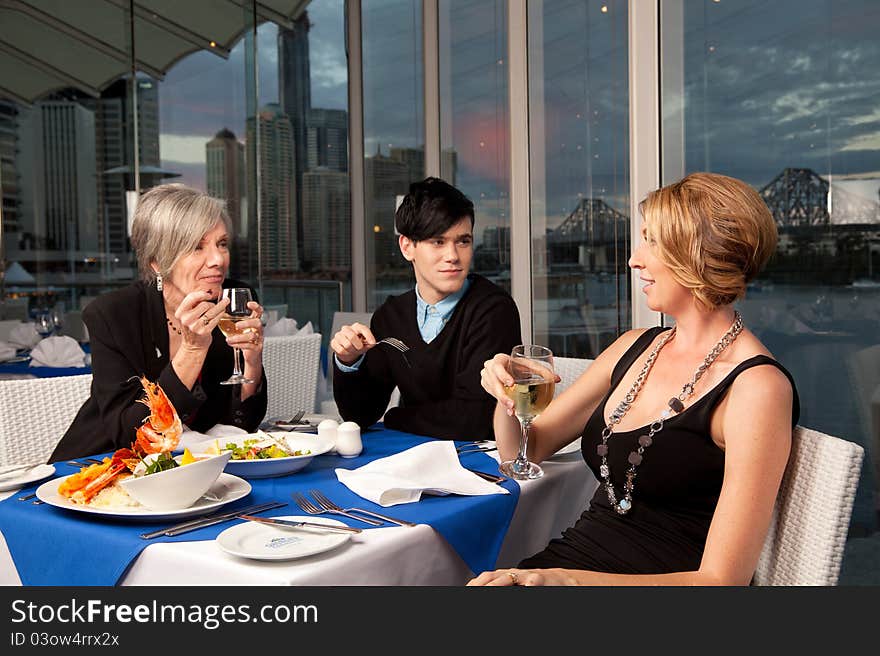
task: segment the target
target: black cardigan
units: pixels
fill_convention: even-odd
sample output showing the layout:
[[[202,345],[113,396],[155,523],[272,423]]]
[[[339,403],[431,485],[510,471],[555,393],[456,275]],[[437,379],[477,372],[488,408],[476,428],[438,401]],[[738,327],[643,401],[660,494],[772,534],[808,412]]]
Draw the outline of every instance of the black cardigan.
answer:
[[[514,346],[521,343],[520,322],[517,306],[507,292],[481,276],[471,274],[471,286],[458,303],[444,328],[430,344],[424,342],[419,331],[416,315],[417,300],[414,290],[389,298],[372,316],[371,329],[377,339],[395,336],[411,348],[405,355],[412,367],[408,367],[400,352],[385,345],[378,345],[368,351],[358,370],[346,373],[336,368],[333,378],[334,396],[341,416],[366,428],[378,420],[387,406],[394,387],[400,387],[401,405],[388,410],[383,419],[386,427],[418,434],[451,439],[492,439],[494,435],[492,421],[496,400],[481,388],[480,373],[485,361],[498,353],[509,353]]]
[[[170,364],[167,320],[162,296],[153,285],[140,281],[100,296],[85,308],[82,316],[90,338],[93,377],[90,397],[84,404],[48,460],[54,462],[129,447],[135,437],[135,432],[149,412],[146,406],[135,401],[143,395],[140,383],[130,377],[143,375],[160,385],[170,399],[182,421],[193,430],[203,431],[218,423],[235,425],[250,431],[256,428],[265,415],[267,401],[265,375],[257,394],[240,402],[240,386],[218,384],[229,377],[233,369],[233,352],[219,329],[214,330],[199,382],[190,390],[179,379]],[[233,280],[226,280],[224,286],[247,286]]]

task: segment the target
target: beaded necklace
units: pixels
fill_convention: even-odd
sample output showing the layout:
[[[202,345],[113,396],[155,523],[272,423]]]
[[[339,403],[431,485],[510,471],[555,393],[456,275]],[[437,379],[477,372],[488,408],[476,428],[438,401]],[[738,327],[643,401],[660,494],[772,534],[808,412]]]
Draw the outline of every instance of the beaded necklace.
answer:
[[[641,371],[628,392],[611,414],[601,434],[602,443],[597,446],[597,453],[601,458],[600,473],[609,501],[617,513],[624,515],[632,508],[632,495],[637,466],[642,462],[644,452],[653,442],[654,436],[662,430],[665,421],[675,413],[684,411],[684,403],[693,393],[697,382],[725,348],[733,342],[743,329],[743,321],[739,312],[735,311],[732,325],[699,365],[690,381],[684,384],[679,394],[668,401],[668,408],[664,409],[659,418],[650,424],[648,432],[638,437],[639,448],[628,455],[629,466],[626,472],[626,480],[624,484],[624,497],[618,501],[610,476],[610,471],[607,460],[608,448],[608,441],[612,434],[612,428],[619,423],[631,407],[643,385],[660,351],[673,337],[676,331],[675,326],[660,340],[651,352]]]

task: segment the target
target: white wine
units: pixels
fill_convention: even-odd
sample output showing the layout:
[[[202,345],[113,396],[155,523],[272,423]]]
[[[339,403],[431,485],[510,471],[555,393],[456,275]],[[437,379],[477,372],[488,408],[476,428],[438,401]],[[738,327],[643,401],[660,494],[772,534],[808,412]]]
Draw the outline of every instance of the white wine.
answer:
[[[512,386],[505,386],[505,392],[514,402],[515,414],[520,421],[530,422],[539,416],[548,405],[553,398],[555,389],[555,381],[551,379],[546,379],[538,375],[533,375],[529,377],[516,380]]]
[[[238,329],[237,324],[238,322],[248,318],[247,316],[240,316],[226,315],[219,321],[218,326],[221,331],[227,338],[245,331]]]

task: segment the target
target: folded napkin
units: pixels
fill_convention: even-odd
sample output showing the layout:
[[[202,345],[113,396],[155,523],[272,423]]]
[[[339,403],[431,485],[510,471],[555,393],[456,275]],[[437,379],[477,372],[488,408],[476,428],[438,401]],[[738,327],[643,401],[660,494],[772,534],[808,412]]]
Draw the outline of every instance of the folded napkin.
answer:
[[[494,494],[509,494],[507,489],[485,480],[462,467],[453,441],[434,441],[424,443],[390,456],[373,461],[359,468],[352,470],[337,468],[335,472],[338,480],[358,495],[384,507],[418,501],[423,493],[443,495],[452,494],[471,496]]]
[[[73,337],[66,336],[52,336],[41,340],[32,350],[30,366],[53,367],[84,367],[86,358],[83,350]]]
[[[8,340],[14,347],[25,349],[31,349],[41,340],[41,336],[36,332],[33,321],[28,323],[22,323],[11,330],[9,335]]]
[[[283,317],[264,328],[264,336],[285,336],[298,334],[297,321],[291,318]]]
[[[0,362],[13,358],[16,354],[17,349],[14,345],[7,342],[0,342]]]

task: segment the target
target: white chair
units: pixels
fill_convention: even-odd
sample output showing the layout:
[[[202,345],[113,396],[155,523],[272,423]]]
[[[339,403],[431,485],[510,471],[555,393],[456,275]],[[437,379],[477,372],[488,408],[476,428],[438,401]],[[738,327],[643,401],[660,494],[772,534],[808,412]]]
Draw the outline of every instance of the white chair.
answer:
[[[22,380],[0,380],[0,465],[43,461],[47,460],[85,401],[89,398],[92,374]]]
[[[797,425],[794,431],[791,452],[778,496],[771,525],[752,581],[753,585],[835,585],[839,577],[854,499],[860,475],[864,449],[857,444]]]
[[[266,417],[289,417],[296,411],[301,409],[311,414],[315,411],[316,395],[320,363],[321,333],[313,333],[305,336],[296,335],[288,336],[266,337],[263,352],[263,364],[268,386],[268,403]]]
[[[566,357],[554,357],[554,368],[556,372],[561,378],[561,382],[556,385],[554,398],[571,385],[589,366],[594,361],[590,359],[576,358]]]

